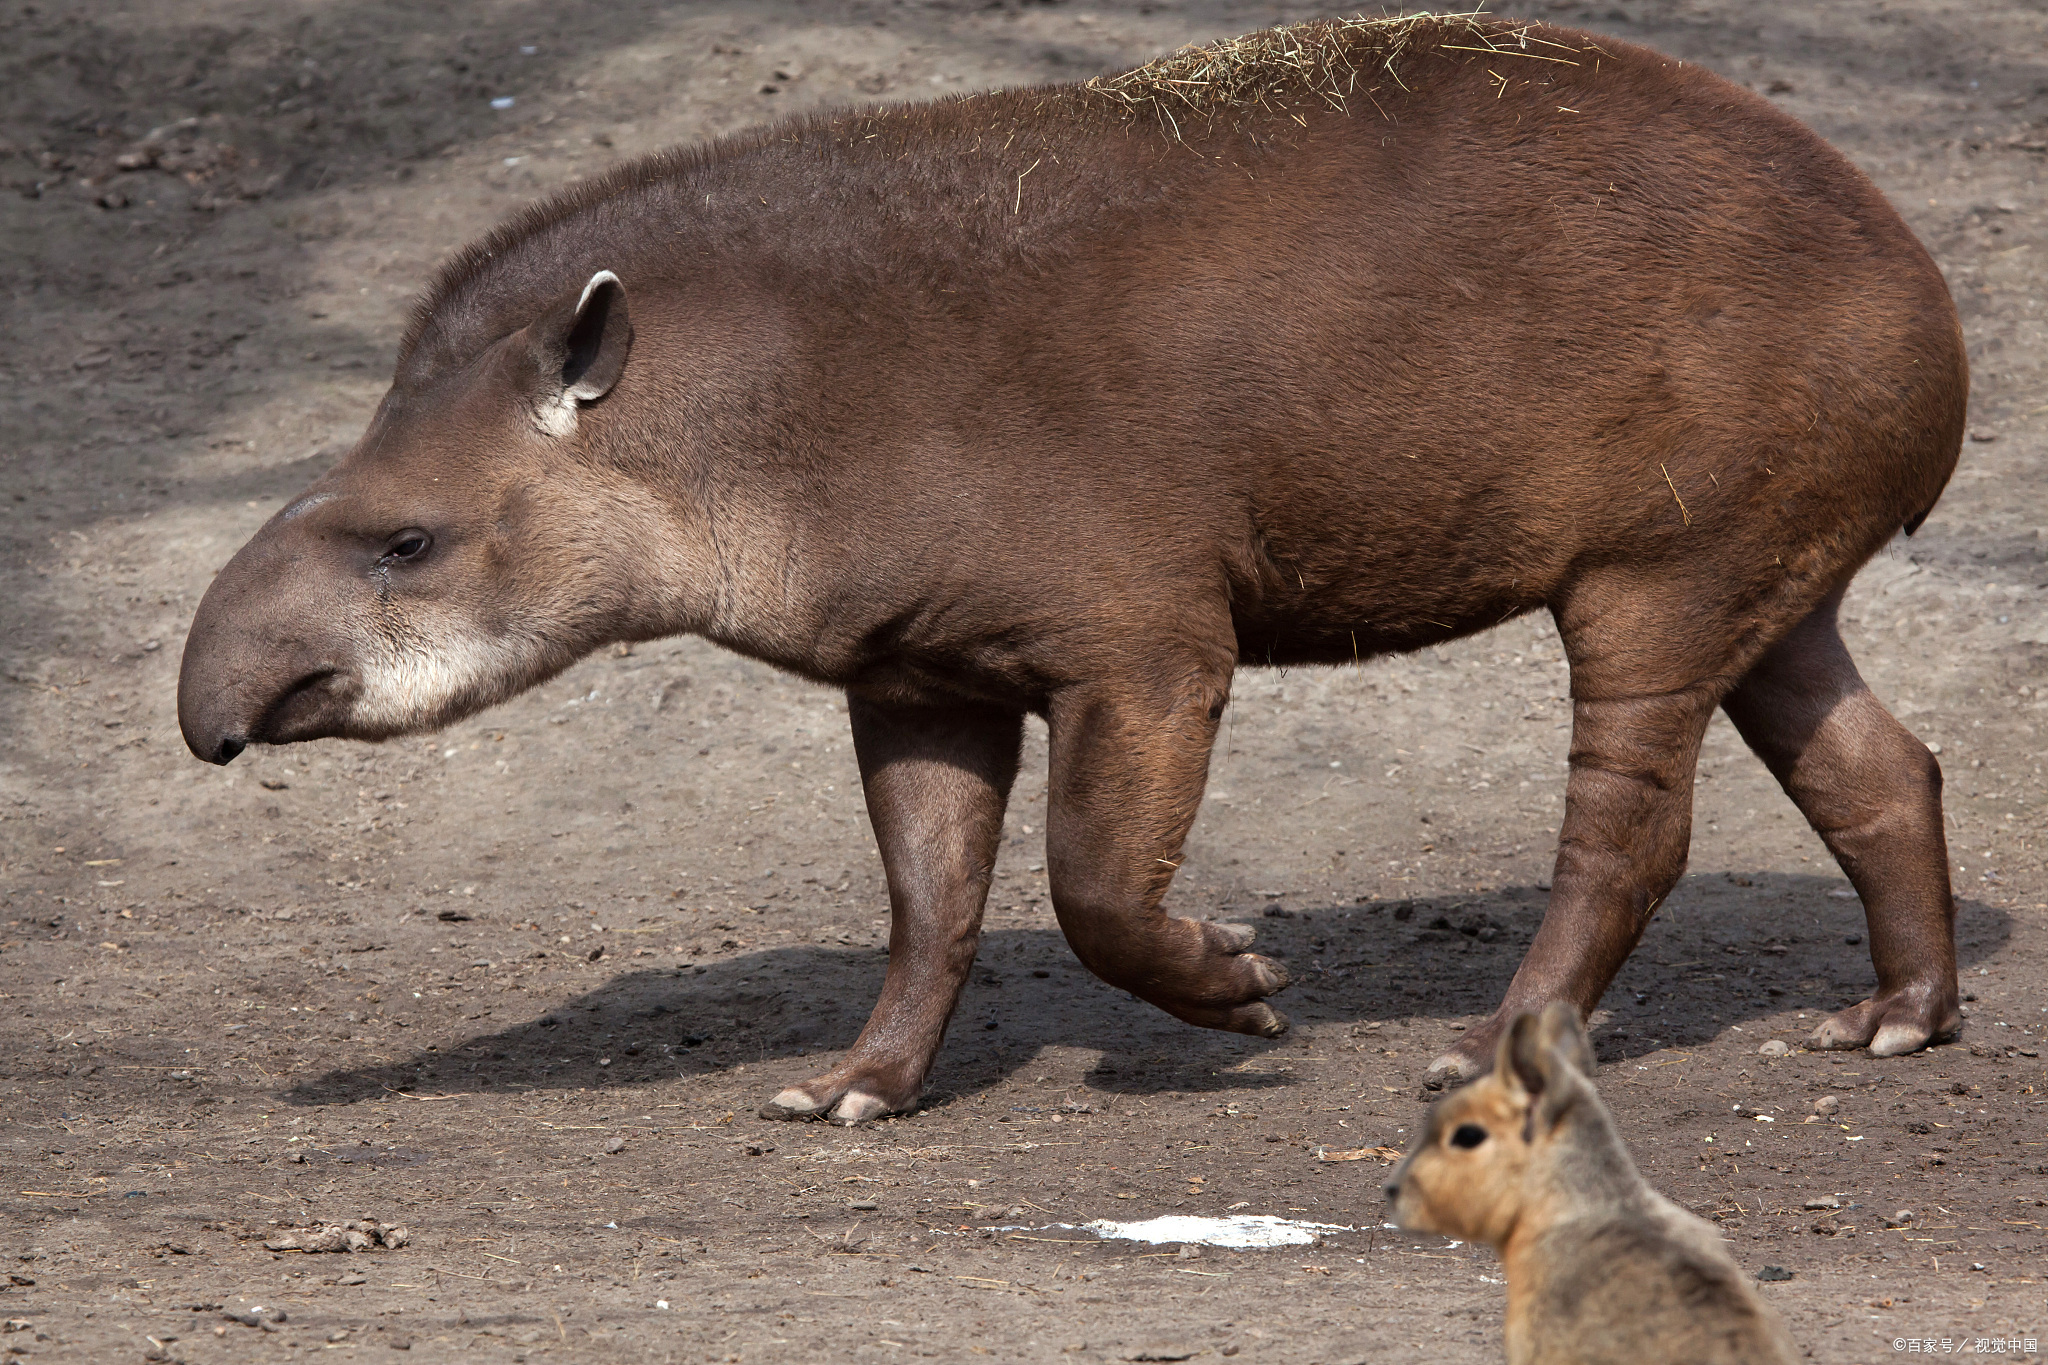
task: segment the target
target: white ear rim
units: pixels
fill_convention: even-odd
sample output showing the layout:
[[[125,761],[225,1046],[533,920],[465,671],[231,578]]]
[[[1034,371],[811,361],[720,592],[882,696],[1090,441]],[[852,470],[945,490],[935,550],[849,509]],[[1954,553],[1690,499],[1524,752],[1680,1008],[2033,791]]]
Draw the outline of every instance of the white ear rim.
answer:
[[[584,288],[576,306],[575,313],[580,317],[595,290],[606,282],[623,287],[617,275],[608,269],[596,271]]]
[[[597,396],[580,390],[577,385],[570,385],[552,400],[539,405],[534,412],[534,425],[541,434],[557,440],[565,439],[573,434],[577,426],[579,402]],[[623,288],[622,283],[613,271],[606,269],[597,272],[590,278],[580,295],[574,313],[579,319],[596,290],[607,283]]]

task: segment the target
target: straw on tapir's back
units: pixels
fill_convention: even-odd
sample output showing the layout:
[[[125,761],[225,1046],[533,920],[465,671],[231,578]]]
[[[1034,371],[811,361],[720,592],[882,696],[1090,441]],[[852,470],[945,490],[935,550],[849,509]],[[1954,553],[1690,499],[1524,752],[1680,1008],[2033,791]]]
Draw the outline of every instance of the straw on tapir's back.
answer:
[[[1949,895],[1933,760],[1865,690],[1834,629],[1835,601],[1860,562],[1934,503],[1957,457],[1967,382],[1954,314],[1938,271],[1864,176],[1767,102],[1691,66],[1561,29],[1460,18],[1312,24],[1206,48],[1090,84],[815,117],[635,164],[543,204],[458,255],[424,297],[386,400],[358,448],[224,569],[194,622],[180,710],[194,752],[223,762],[245,745],[440,725],[531,684],[607,641],[692,631],[844,689],[896,913],[889,979],[869,1028],[837,1068],[776,1097],[776,1112],[857,1118],[914,1104],[967,969],[1026,712],[1052,727],[1047,861],[1062,927],[1092,970],[1195,1024],[1273,1034],[1280,965],[1248,952],[1250,930],[1173,918],[1161,909],[1238,664],[1334,662],[1441,641],[1547,606],[1573,659],[1573,769],[1550,913],[1502,1008],[1563,999],[1590,1010],[1685,861],[1693,761],[1708,714],[1723,705],[1843,861],[1870,911],[1878,993],[1822,1024],[1821,1043],[1905,1052],[1957,1026]],[[1440,1077],[1486,1056],[1502,1014],[1437,1063]]]

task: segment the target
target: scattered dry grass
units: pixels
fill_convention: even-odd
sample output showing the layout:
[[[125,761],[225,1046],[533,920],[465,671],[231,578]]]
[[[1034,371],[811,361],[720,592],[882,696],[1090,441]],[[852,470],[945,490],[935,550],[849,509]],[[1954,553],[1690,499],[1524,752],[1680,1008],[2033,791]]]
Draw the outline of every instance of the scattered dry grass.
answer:
[[[1476,11],[1444,14],[1422,13],[1395,17],[1316,20],[1183,49],[1128,72],[1090,79],[1085,88],[1134,110],[1154,113],[1167,131],[1178,138],[1183,118],[1211,119],[1237,112],[1285,113],[1298,104],[1312,101],[1349,114],[1353,100],[1363,99],[1380,108],[1374,94],[1387,85],[1406,89],[1401,70],[1404,58],[1432,50],[1529,55],[1531,43],[1554,48],[1558,46],[1529,36],[1533,25],[1493,20]]]

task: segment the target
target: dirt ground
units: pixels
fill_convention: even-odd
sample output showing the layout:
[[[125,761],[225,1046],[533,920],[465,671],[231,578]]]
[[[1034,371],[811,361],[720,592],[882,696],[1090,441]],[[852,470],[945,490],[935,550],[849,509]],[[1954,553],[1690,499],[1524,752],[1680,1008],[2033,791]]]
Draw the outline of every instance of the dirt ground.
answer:
[[[431,740],[259,750],[216,770],[184,752],[172,710],[182,632],[214,568],[357,433],[382,390],[407,302],[438,258],[528,198],[622,157],[808,106],[1070,78],[1311,10],[1223,0],[1130,3],[243,0],[7,0],[0,8],[0,459],[0,1069],[0,1351],[33,1359],[237,1361],[307,1356],[485,1360],[1497,1360],[1504,1289],[1490,1254],[1380,1229],[1380,1160],[1319,1161],[1318,1148],[1403,1147],[1422,1117],[1421,1068],[1496,1000],[1538,921],[1562,799],[1567,707],[1556,635],[1544,621],[1357,670],[1241,674],[1210,796],[1174,894],[1180,912],[1252,919],[1294,972],[1292,1034],[1276,1043],[1191,1030],[1088,977],[1055,932],[1042,871],[1043,729],[1020,781],[982,958],[920,1114],[852,1131],[758,1120],[760,1102],[852,1041],[882,976],[885,900],[838,698],[687,640],[608,653],[512,704]],[[1650,1180],[1722,1226],[1742,1262],[1820,1362],[2048,1338],[2048,785],[2048,381],[2048,13],[2032,1],[1608,0],[1544,4],[1544,17],[1655,44],[1769,93],[1867,167],[1937,254],[1961,305],[1976,373],[1972,443],[1934,517],[1868,567],[1851,596],[1846,632],[1870,679],[1946,765],[1969,1023],[1961,1043],[1890,1061],[1797,1049],[1812,1021],[1870,989],[1859,905],[1813,835],[1722,722],[1706,744],[1692,867],[1596,1016],[1602,1087]],[[1060,1224],[1234,1210],[1352,1227],[1305,1248],[1235,1252],[1104,1242]],[[264,1249],[283,1229],[363,1217],[406,1225],[405,1246],[326,1256]]]

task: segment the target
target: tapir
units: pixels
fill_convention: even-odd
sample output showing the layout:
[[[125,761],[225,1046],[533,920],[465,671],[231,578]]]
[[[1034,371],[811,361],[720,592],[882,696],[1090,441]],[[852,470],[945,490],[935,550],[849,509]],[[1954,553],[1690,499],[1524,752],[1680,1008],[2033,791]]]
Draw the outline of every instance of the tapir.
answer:
[[[194,754],[224,764],[249,745],[426,732],[511,697],[604,645],[691,633],[843,692],[890,894],[890,965],[872,1018],[836,1066],[773,1097],[767,1112],[853,1122],[915,1105],[972,962],[1027,713],[1049,726],[1046,870],[1063,935],[1093,973],[1192,1024],[1274,1037],[1287,1023],[1266,1001],[1288,978],[1244,927],[1177,916],[1164,907],[1239,666],[1331,664],[1437,644],[1546,608],[1568,654],[1572,718],[1566,798],[1547,912],[1497,1011],[1428,1069],[1435,1084],[1484,1071],[1507,1020],[1556,1000],[1590,1012],[1686,865],[1697,751],[1721,707],[1828,845],[1866,906],[1876,991],[1819,1024],[1814,1045],[1901,1054],[1958,1032],[1958,994],[1938,763],[1865,686],[1837,630],[1838,604],[1860,564],[1929,514],[1959,458],[1968,380],[1957,316],[1937,266],[1869,179],[1790,116],[1712,73],[1629,44],[1543,24],[1426,16],[1312,23],[1191,49],[1094,81],[804,117],[627,164],[534,205],[445,262],[412,312],[390,386],[357,445],[229,560],[198,606],[182,661],[178,714]]]

